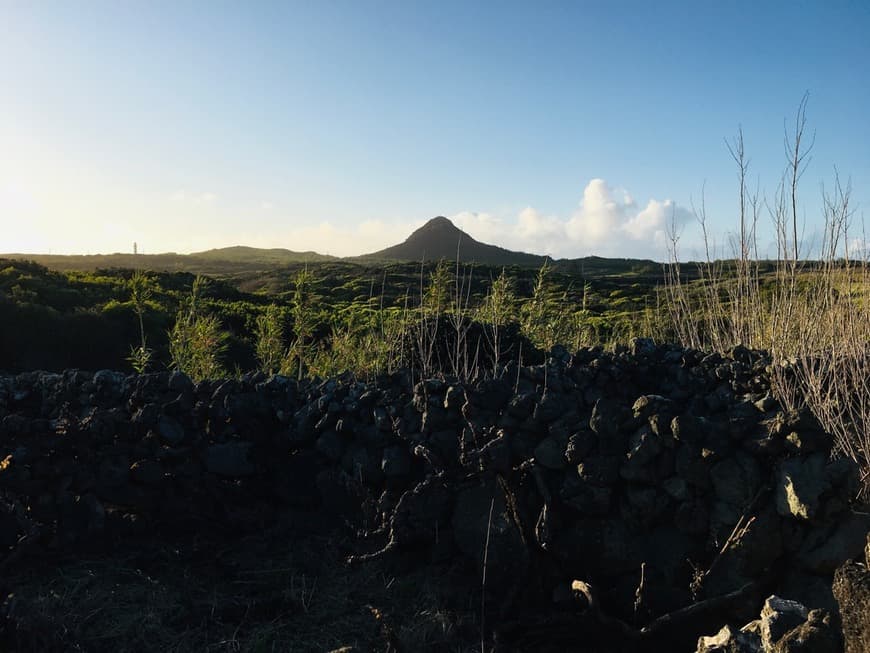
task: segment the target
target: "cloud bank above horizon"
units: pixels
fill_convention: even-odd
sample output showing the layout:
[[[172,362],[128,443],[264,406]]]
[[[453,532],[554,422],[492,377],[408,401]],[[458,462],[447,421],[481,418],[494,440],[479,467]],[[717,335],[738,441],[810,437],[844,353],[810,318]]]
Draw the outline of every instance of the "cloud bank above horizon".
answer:
[[[693,214],[670,199],[650,199],[641,207],[626,189],[612,188],[604,179],[596,178],[587,183],[577,208],[569,216],[545,215],[530,205],[514,215],[503,216],[487,212],[464,211],[447,216],[458,227],[479,241],[517,251],[548,255],[554,258],[575,258],[592,255],[611,257],[663,260],[668,258],[668,232],[673,226],[679,231],[693,219]],[[304,249],[342,256],[351,256],[376,251],[401,242],[426,220],[420,220],[410,223],[403,221],[368,220],[349,230],[330,222],[291,229],[285,235],[291,249],[299,249],[304,243]]]
[[[549,255],[555,258],[574,258],[591,255],[662,260],[667,258],[668,231],[675,227],[678,231],[692,219],[692,213],[669,199],[662,200],[650,199],[642,208],[626,189],[614,189],[604,179],[594,178],[584,188],[582,199],[573,213],[565,218],[543,214],[531,206],[525,208],[513,219],[507,219],[487,213],[463,212],[450,217],[456,225],[477,239],[511,249]]]

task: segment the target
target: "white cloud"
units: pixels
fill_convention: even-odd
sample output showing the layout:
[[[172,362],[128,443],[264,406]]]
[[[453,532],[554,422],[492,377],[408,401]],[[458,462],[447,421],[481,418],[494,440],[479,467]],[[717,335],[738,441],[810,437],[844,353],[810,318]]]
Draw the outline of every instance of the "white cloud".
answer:
[[[666,258],[667,233],[672,221],[679,227],[691,220],[692,214],[669,199],[662,200],[650,199],[643,208],[639,207],[629,192],[623,189],[614,190],[603,179],[593,179],[585,187],[578,208],[567,218],[543,215],[532,207],[524,208],[514,219],[504,219],[488,213],[463,212],[452,216],[453,222],[479,240],[518,250],[569,258],[591,255],[618,257],[641,257],[661,260]]]

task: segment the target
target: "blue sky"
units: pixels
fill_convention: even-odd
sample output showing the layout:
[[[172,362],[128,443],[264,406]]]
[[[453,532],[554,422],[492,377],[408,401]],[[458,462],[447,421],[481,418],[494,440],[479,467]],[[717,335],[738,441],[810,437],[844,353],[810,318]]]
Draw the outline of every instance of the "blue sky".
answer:
[[[0,251],[92,253],[132,250],[186,252],[237,244],[355,255],[397,242],[430,217],[446,214],[480,240],[556,256],[588,255],[665,257],[662,226],[673,217],[685,223],[683,257],[697,255],[698,237],[688,210],[705,187],[708,218],[717,243],[725,244],[737,207],[736,170],[723,141],[743,128],[753,182],[771,199],[785,163],[783,129],[808,91],[808,122],[817,139],[800,194],[808,235],[819,226],[821,182],[830,184],[835,164],[844,180],[851,177],[857,221],[870,202],[870,4],[863,2],[480,2],[30,2],[0,1]],[[773,238],[766,212],[760,230],[762,251]]]

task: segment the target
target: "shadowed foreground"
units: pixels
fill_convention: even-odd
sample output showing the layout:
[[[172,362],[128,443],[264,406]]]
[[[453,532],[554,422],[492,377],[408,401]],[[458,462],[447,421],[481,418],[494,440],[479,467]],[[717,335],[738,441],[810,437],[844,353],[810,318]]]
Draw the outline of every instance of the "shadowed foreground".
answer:
[[[853,462],[829,458],[831,439],[808,413],[784,413],[771,397],[765,357],[741,348],[726,357],[638,341],[616,354],[584,349],[573,356],[555,348],[543,365],[506,368],[502,377],[464,385],[447,378],[417,382],[400,373],[365,384],[347,376],[316,385],[260,375],[194,384],[181,373],[128,376],[112,372],[30,373],[0,378],[0,486],[4,501],[0,521],[4,593],[3,638],[14,650],[199,651],[447,650],[570,651],[716,650],[716,637],[747,642],[740,650],[839,651],[866,636],[867,577],[863,561],[870,513],[852,502],[859,483]]]

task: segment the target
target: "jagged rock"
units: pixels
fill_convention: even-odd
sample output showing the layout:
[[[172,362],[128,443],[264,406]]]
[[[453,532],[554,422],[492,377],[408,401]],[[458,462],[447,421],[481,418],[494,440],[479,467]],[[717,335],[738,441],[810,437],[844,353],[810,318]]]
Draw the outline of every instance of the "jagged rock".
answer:
[[[399,549],[404,550],[429,547],[433,549],[439,546],[441,537],[449,537],[448,522],[452,498],[450,490],[439,476],[427,479],[401,495],[389,519],[389,540],[383,549],[362,558],[372,558]]]
[[[766,599],[761,612],[761,622],[760,627],[763,648],[767,651],[771,649],[785,634],[805,621],[808,613],[806,607],[795,601],[788,600],[772,595]]]
[[[818,421],[808,409],[804,408],[799,411],[794,411],[778,414],[769,427],[771,434],[785,441],[786,449],[804,455],[820,451],[826,458],[832,449],[833,439],[830,435],[825,433]]]
[[[808,520],[814,517],[819,509],[821,496],[828,488],[824,472],[827,458],[821,452],[807,456],[785,460],[780,463],[777,477],[776,494],[777,510],[781,516],[792,516],[799,519]]]
[[[656,480],[656,472],[653,463],[662,450],[661,440],[652,431],[649,427],[644,427],[629,438],[629,450],[620,468],[620,475],[624,480],[653,484]]]
[[[629,410],[624,406],[606,399],[599,399],[595,403],[589,422],[589,427],[598,437],[599,453],[613,455],[624,455],[626,451],[626,443],[623,429],[632,416]]]
[[[742,512],[752,501],[762,482],[762,474],[760,466],[756,459],[744,452],[738,451],[735,455],[711,466],[710,477],[716,498]]]
[[[840,653],[842,646],[841,638],[834,625],[830,614],[823,610],[812,610],[807,617],[806,621],[784,635],[771,649],[772,653]]]
[[[849,561],[838,568],[834,576],[833,587],[833,592],[838,604],[841,618],[845,649],[845,653],[865,653],[870,650],[870,572],[866,566]]]
[[[696,653],[761,653],[761,646],[760,637],[754,633],[737,630],[726,624],[716,635],[699,637]]]
[[[565,457],[569,464],[576,465],[593,451],[596,445],[596,436],[592,431],[584,430],[571,435],[565,449]]]
[[[595,455],[587,458],[577,465],[577,475],[582,479],[592,485],[603,487],[611,487],[619,478],[620,461],[619,457],[612,455]]]
[[[762,355],[736,350],[731,358],[668,346],[640,351],[587,349],[572,357],[557,351],[541,366],[508,365],[500,379],[460,384],[456,378],[424,380],[412,391],[407,377],[383,376],[363,384],[348,377],[315,383],[268,379],[259,374],[192,385],[180,375],[34,374],[0,378],[0,482],[7,505],[0,513],[0,548],[11,546],[34,523],[47,530],[46,542],[67,543],[108,540],[99,525],[103,501],[107,528],[126,518],[164,529],[169,520],[196,514],[220,527],[258,529],[280,517],[305,525],[313,508],[329,523],[342,522],[369,534],[378,547],[389,528],[390,545],[425,555],[401,556],[402,564],[460,554],[457,568],[481,567],[488,532],[487,619],[498,619],[494,598],[521,597],[515,614],[549,610],[539,600],[567,578],[584,578],[601,593],[601,610],[636,624],[690,604],[689,589],[708,600],[763,578],[778,595],[799,600],[808,608],[832,608],[824,586],[836,566],[863,551],[869,519],[849,509],[860,479],[853,462],[826,459],[827,437],[806,414],[782,415],[771,397]],[[774,645],[790,652],[809,640],[824,648],[831,619],[812,612]],[[755,637],[761,647],[761,620],[711,650],[737,650]],[[699,634],[700,619],[683,626],[692,644]],[[708,631],[741,614],[731,607]],[[633,609],[643,563],[645,579],[636,613]],[[459,591],[479,587],[479,579],[469,578]],[[756,596],[742,607],[757,611]],[[741,526],[718,556],[741,517]]]
[[[825,528],[819,528],[807,536],[795,557],[796,564],[807,571],[822,574],[832,574],[843,561],[854,559],[861,555],[870,527],[870,514],[851,511]]]

